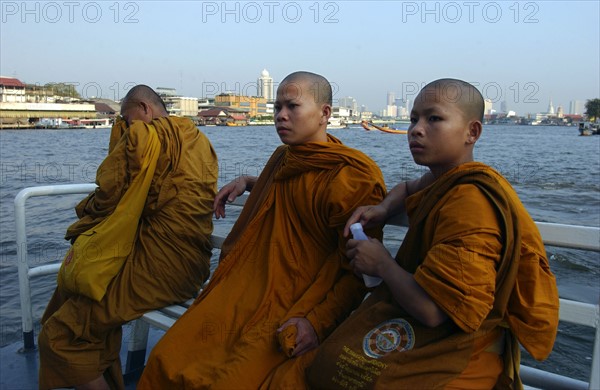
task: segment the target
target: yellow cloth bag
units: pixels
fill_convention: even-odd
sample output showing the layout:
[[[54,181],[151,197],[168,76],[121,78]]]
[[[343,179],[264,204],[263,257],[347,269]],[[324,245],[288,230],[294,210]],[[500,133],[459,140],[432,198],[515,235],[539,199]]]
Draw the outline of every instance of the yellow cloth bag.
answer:
[[[73,293],[84,295],[96,301],[100,301],[104,297],[108,285],[120,270],[132,249],[141,215],[155,170],[160,148],[160,143],[155,129],[152,125],[148,125],[149,134],[147,143],[142,153],[141,169],[117,205],[113,213],[107,217],[97,225],[79,235],[65,256],[58,274],[57,282],[59,287]]]

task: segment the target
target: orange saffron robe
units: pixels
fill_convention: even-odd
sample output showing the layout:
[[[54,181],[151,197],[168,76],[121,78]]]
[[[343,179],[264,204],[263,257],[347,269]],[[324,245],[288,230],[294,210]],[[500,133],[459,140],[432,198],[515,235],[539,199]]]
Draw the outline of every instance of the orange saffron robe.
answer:
[[[500,174],[484,164],[473,162],[460,165],[439,178],[431,186],[406,199],[410,227],[396,258],[399,265],[414,275],[416,281],[451,319],[434,328],[428,328],[412,317],[397,304],[387,286],[383,284],[322,344],[307,374],[309,387],[318,389],[423,388],[431,389],[456,388],[521,388],[518,374],[520,355],[517,339],[537,359],[545,359],[552,349],[558,326],[558,294],[555,279],[550,270],[543,243],[537,228],[510,185]],[[493,345],[493,352],[486,352]]]
[[[123,121],[117,121],[112,129],[108,155],[98,168],[96,180],[99,187],[76,207],[79,220],[68,228],[66,238],[73,239],[97,224],[113,211],[133,178],[140,169],[140,151],[147,139],[149,125],[156,129],[161,145],[161,151],[140,222],[134,246],[122,269],[111,282],[103,299],[99,303],[85,296],[69,294],[57,288],[41,320],[42,328],[39,337],[40,362],[39,381],[40,389],[72,386],[86,383],[104,374],[112,388],[124,388],[119,355],[121,343],[121,325],[139,317],[147,311],[186,300],[194,296],[208,276],[212,249],[209,238],[212,231],[212,206],[216,191],[218,165],[216,155],[209,141],[190,120],[173,117],[155,119],[150,125],[136,120],[128,129]]]
[[[273,369],[289,360],[277,341],[276,329],[291,317],[304,317],[309,320],[321,341],[359,304],[366,290],[363,282],[352,273],[345,252],[344,225],[356,207],[366,204],[378,204],[385,196],[385,185],[381,172],[374,162],[363,153],[345,146],[330,135],[327,142],[279,147],[273,154],[254,187],[241,214],[223,246],[221,260],[208,287],[188,310],[167,332],[153,349],[142,377],[138,383],[138,389],[176,388],[257,389]]]

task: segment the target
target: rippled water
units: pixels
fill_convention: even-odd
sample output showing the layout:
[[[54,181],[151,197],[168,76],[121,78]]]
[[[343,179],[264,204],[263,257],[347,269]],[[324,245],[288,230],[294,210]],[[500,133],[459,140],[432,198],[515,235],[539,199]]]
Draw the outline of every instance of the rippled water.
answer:
[[[487,126],[476,148],[475,158],[494,167],[507,177],[534,218],[539,221],[594,226],[600,226],[600,136],[580,137],[575,127],[498,126]],[[22,188],[41,185],[93,182],[96,170],[107,151],[109,130],[0,130],[0,346],[19,340],[21,335],[13,203],[14,197]],[[202,127],[218,154],[220,171],[219,187],[242,174],[259,174],[272,151],[280,144],[273,127]],[[31,263],[36,265],[60,260],[69,245],[62,238],[67,226],[76,219],[73,208],[83,195],[60,197],[41,197],[29,202],[27,210],[29,254]],[[408,149],[405,135],[370,132],[357,128],[330,131],[348,145],[362,150],[374,159],[381,168],[389,188],[400,181],[417,177],[426,170],[414,164]],[[600,293],[600,254],[547,247],[552,269],[556,273],[561,297],[598,303]],[[592,336],[588,329],[561,326],[559,339],[553,355],[542,367],[549,367],[552,371],[585,379],[589,376]],[[54,286],[55,277],[49,276],[32,280],[34,319],[39,319]],[[215,222],[216,232],[226,232],[237,214],[232,209],[227,219]],[[399,243],[398,228],[385,230],[391,244]]]

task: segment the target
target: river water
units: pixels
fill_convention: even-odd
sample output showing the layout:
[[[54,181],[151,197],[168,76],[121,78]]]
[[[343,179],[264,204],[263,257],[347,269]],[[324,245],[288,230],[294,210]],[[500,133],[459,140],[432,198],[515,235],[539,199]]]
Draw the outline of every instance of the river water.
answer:
[[[484,132],[475,149],[475,159],[489,164],[504,174],[514,187],[533,218],[538,221],[593,226],[600,226],[600,136],[581,137],[574,127],[503,126],[484,126]],[[96,169],[107,152],[110,129],[90,130],[2,130],[0,136],[0,346],[20,340],[21,335],[13,199],[22,188],[41,185],[87,183],[94,181]],[[280,142],[272,126],[250,127],[200,127],[212,142],[219,158],[219,187],[243,173],[257,175]],[[27,207],[29,256],[30,264],[37,265],[61,260],[69,245],[62,239],[67,226],[75,220],[73,207],[84,195],[72,195],[60,197],[41,197],[30,200]],[[391,134],[374,131],[368,132],[358,127],[329,131],[348,145],[362,150],[379,164],[389,188],[400,181],[417,177],[426,171],[414,164],[407,145],[406,135]],[[551,267],[557,277],[561,297],[597,303],[600,295],[600,254],[596,253],[547,247]],[[536,366],[586,381],[589,377],[593,335],[589,328],[561,324],[554,352],[547,361]],[[39,320],[55,284],[55,276],[32,279],[32,297],[36,336],[39,328]],[[215,222],[215,232],[227,232],[237,214],[232,210],[226,219]],[[386,229],[386,242],[399,243],[398,231]],[[528,357],[523,357],[529,364],[533,364]]]

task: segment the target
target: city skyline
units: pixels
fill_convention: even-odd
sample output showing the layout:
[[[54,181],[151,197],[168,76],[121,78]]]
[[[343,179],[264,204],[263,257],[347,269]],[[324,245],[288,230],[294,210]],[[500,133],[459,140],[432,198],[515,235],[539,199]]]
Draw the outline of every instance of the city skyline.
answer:
[[[599,97],[600,74],[599,3],[592,1],[490,2],[408,2],[404,1],[280,2],[168,2],[153,1],[131,2],[2,2],[0,74],[33,84],[56,82],[73,83],[84,97],[98,96],[118,100],[136,83],[175,88],[183,96],[208,97],[224,92],[259,95],[257,81],[262,70],[267,69],[275,87],[286,75],[297,70],[307,70],[322,74],[332,82],[335,100],[350,96],[375,114],[386,108],[386,94],[393,91],[397,99],[412,101],[421,87],[429,81],[443,77],[459,78],[475,84],[498,112],[502,104],[521,115],[546,111],[550,100],[568,114],[580,102]]]
[[[269,72],[264,68],[256,82],[256,94],[251,93],[254,86],[251,85],[242,92],[238,92],[231,90],[225,90],[219,93],[249,97],[255,96],[263,98],[273,104],[275,96],[274,89],[276,84],[270,76]],[[387,92],[387,103],[384,109],[373,112],[376,115],[387,117],[407,117],[410,115],[411,103],[410,99],[395,98],[395,92]],[[547,110],[536,113],[554,115],[556,114],[581,115],[585,114],[585,101],[581,100],[571,100],[567,111],[562,105],[558,105],[555,111],[552,99],[550,99]],[[354,116],[358,116],[361,112],[366,111],[372,112],[365,105],[361,105],[359,110],[359,102],[351,96],[345,96],[333,100],[333,107],[344,107],[352,110]],[[490,99],[485,99],[485,114],[510,114],[509,116],[519,116],[513,110],[509,109],[505,100],[499,103],[500,108],[498,110],[498,104],[494,105]],[[209,99],[214,99],[215,95],[209,98],[200,96],[185,97],[177,93],[176,88],[164,87],[153,87],[160,96],[164,95],[181,97],[185,99],[195,99],[199,102],[203,102]],[[93,100],[99,96],[82,96],[83,99],[91,98]]]

